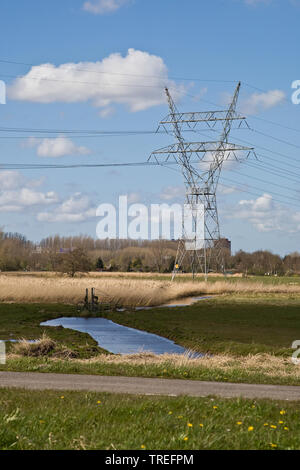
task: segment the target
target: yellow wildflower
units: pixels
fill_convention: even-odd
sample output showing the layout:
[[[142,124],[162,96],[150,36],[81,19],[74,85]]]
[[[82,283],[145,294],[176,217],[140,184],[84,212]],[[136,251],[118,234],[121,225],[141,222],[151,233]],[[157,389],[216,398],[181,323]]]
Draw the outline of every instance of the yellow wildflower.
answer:
[[[248,429],[249,433],[250,432],[254,430],[254,427],[253,426],[249,426]]]

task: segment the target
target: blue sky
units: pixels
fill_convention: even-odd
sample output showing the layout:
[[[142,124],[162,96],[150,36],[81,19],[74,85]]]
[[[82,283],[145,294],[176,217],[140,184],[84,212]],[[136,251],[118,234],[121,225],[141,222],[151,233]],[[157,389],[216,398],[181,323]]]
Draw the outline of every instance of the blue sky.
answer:
[[[299,30],[300,0],[186,0],[90,0],[38,1],[2,0],[0,8],[1,28],[0,79],[7,84],[7,104],[0,106],[1,163],[65,164],[129,162],[144,162],[153,150],[173,142],[171,136],[147,135],[92,137],[67,135],[65,130],[138,131],[154,131],[160,119],[168,113],[163,87],[168,84],[180,111],[198,111],[224,108],[238,81],[242,81],[239,110],[247,116],[251,130],[233,130],[230,141],[255,147],[259,161],[253,159],[246,164],[225,166],[218,193],[218,203],[222,234],[232,240],[233,250],[269,249],[282,254],[299,249],[300,211],[300,138],[299,107],[291,102],[292,82],[300,79],[299,60]],[[36,241],[51,234],[73,235],[81,233],[96,236],[95,208],[102,203],[116,203],[119,195],[128,194],[131,201],[144,203],[183,202],[183,183],[181,175],[167,168],[134,168],[60,169],[0,171],[0,225],[7,231],[17,231]],[[58,133],[37,133],[36,129],[53,129]],[[28,129],[28,133],[8,131],[12,128]],[[209,140],[209,136],[204,134],[196,140]]]

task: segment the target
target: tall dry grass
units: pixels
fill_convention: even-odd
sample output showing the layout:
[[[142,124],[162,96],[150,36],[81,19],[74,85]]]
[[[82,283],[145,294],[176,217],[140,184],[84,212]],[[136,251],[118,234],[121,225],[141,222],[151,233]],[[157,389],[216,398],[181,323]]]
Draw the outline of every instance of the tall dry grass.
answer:
[[[104,355],[102,354],[90,359],[74,359],[79,363],[97,363],[108,364],[139,365],[168,364],[174,367],[183,367],[189,369],[200,367],[211,369],[218,369],[224,372],[231,372],[235,370],[260,373],[269,376],[291,377],[300,379],[300,367],[295,367],[290,358],[279,357],[266,353],[237,357],[226,354],[218,354],[211,356],[205,355],[202,357],[191,357],[190,352],[183,354],[168,354],[156,355],[150,352],[142,352],[140,353],[120,356],[118,355]]]
[[[13,352],[18,355],[25,356],[32,356],[34,357],[47,355],[55,349],[56,343],[51,339],[44,334],[40,339],[34,342],[27,341],[25,338],[17,343],[13,344]]]
[[[278,357],[267,353],[254,355],[250,354],[245,357],[234,357],[227,354],[222,354],[192,358],[190,357],[189,353],[181,355],[175,354],[168,354],[156,355],[150,352],[141,352],[141,353],[126,355],[101,355],[88,359],[81,359],[68,357],[69,363],[87,365],[104,365],[108,366],[112,365],[135,366],[145,366],[151,368],[151,366],[163,366],[167,371],[178,368],[183,368],[187,372],[192,372],[198,368],[209,371],[219,371],[228,374],[234,374],[236,378],[240,373],[249,375],[256,374],[272,379],[273,378],[291,379],[294,381],[300,380],[300,368],[295,366],[289,358]],[[57,356],[49,359],[48,365],[52,362],[56,363],[62,359]],[[10,358],[18,357],[21,354],[15,352],[9,355]],[[40,366],[41,370],[45,365]]]
[[[228,294],[232,293],[239,294],[261,293],[270,294],[300,294],[300,285],[287,285],[281,284],[275,285],[258,282],[233,281],[229,282],[219,281],[213,283],[197,282],[172,283],[167,281],[148,280],[144,279],[97,277],[70,278],[55,276],[47,277],[11,275],[1,274],[0,279],[0,302],[51,303],[62,303],[75,304],[82,301],[85,294],[85,289],[94,287],[100,301],[110,302],[130,307],[135,306],[155,306],[164,304],[181,298],[204,295]]]

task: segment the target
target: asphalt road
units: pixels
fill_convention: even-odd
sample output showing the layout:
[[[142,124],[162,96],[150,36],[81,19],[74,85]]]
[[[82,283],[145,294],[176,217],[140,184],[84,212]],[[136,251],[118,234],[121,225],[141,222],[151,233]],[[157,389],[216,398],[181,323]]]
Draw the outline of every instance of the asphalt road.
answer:
[[[186,380],[130,377],[84,375],[41,373],[0,372],[0,388],[7,387],[22,388],[36,390],[83,390],[99,392],[122,393],[148,395],[176,396],[183,395],[197,397],[203,397],[213,395],[223,397],[264,398],[286,400],[300,400],[300,386],[261,385],[253,384],[239,384],[215,382],[209,382]]]

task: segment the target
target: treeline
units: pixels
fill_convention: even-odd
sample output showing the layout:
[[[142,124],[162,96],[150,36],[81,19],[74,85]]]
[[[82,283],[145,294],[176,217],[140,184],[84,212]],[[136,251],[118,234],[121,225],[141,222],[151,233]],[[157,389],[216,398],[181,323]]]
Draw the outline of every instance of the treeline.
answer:
[[[166,240],[151,241],[135,240],[95,240],[89,236],[64,237],[56,236],[43,239],[39,245],[27,240],[23,235],[16,233],[8,233],[0,232],[0,271],[60,271],[66,269],[65,266],[76,266],[76,270],[86,270],[136,272],[154,272],[167,273],[172,271],[174,265],[177,249],[177,242]],[[291,275],[300,274],[300,253],[296,252],[282,257],[267,251],[258,251],[251,253],[240,251],[232,255],[224,248],[225,271],[235,273],[242,273],[246,275]],[[188,273],[190,267],[186,265],[181,268]]]

